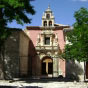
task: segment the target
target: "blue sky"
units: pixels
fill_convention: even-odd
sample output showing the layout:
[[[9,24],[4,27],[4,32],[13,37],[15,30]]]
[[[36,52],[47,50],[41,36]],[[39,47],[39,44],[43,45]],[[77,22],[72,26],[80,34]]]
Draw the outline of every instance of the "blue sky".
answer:
[[[29,14],[27,16],[32,19],[31,24],[24,24],[23,26],[18,24],[14,21],[13,22],[8,24],[9,27],[16,28],[20,28],[25,29],[27,25],[28,26],[41,26],[41,24],[42,18],[41,20],[44,11],[48,8],[48,5],[50,5],[50,7],[54,14],[55,18],[55,22],[59,24],[63,24],[73,26],[71,25],[75,22],[74,13],[74,12],[78,10],[82,7],[88,8],[88,0],[34,0],[36,1],[32,1],[31,4],[33,5],[36,12],[36,14],[32,16]]]

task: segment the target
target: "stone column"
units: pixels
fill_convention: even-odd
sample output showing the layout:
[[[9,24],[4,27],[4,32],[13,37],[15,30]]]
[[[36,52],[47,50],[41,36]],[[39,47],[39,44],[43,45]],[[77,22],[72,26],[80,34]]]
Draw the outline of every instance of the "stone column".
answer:
[[[54,27],[54,20],[52,20],[52,27]]]
[[[49,20],[47,20],[47,27],[49,27]]]
[[[57,58],[53,58],[53,77],[58,77],[58,59]]]
[[[41,38],[41,46],[45,45],[44,44],[44,35],[42,35]]]

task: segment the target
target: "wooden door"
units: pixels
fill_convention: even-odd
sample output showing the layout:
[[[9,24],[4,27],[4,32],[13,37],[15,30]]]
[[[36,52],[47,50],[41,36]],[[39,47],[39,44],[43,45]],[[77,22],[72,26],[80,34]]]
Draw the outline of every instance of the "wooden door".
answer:
[[[48,74],[52,74],[53,72],[53,63],[48,63]]]
[[[88,79],[88,60],[86,63],[86,79]]]
[[[46,63],[44,61],[42,64],[42,74],[45,75],[46,75]]]

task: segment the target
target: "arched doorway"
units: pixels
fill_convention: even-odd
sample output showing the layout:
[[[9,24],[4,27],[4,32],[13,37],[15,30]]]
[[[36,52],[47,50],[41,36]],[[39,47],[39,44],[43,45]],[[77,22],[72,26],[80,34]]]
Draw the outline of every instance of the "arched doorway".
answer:
[[[47,76],[52,76],[53,72],[53,61],[51,57],[46,56],[46,57],[43,58],[41,63],[42,69],[41,67],[42,73],[42,75]]]

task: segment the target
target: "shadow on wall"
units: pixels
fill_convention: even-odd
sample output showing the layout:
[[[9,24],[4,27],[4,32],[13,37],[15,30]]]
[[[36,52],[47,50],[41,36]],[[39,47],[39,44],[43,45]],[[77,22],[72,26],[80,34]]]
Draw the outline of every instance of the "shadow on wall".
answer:
[[[28,53],[29,57],[28,62],[28,73],[30,77],[36,77],[40,76],[41,72],[41,62],[39,56],[38,57],[37,52],[33,43],[31,39],[30,38],[29,44],[29,48]]]
[[[26,36],[24,32],[21,29],[17,30],[19,29],[15,29],[11,30],[8,31],[11,31],[11,34],[5,42],[4,58],[4,64],[2,65],[1,61],[0,64],[0,79],[3,79],[5,75],[5,79],[12,79],[17,77],[19,78],[22,73],[23,76],[24,70],[25,70],[26,77],[31,76],[41,75],[40,74],[40,60],[38,56],[34,45],[32,41],[33,40],[30,40],[28,36]],[[23,72],[21,72],[22,70]]]
[[[20,34],[21,30],[17,29],[8,30],[11,32],[11,34],[5,42],[4,58],[4,62],[2,63],[4,63],[3,68],[4,66],[3,70],[4,68],[4,73],[5,79],[12,79],[14,77],[18,77],[19,71],[19,49],[18,51],[19,47],[19,42]]]
[[[68,61],[66,61],[66,78],[69,80],[74,80],[79,81],[80,80],[79,76],[83,74],[83,70],[81,64],[79,62],[70,60]]]

